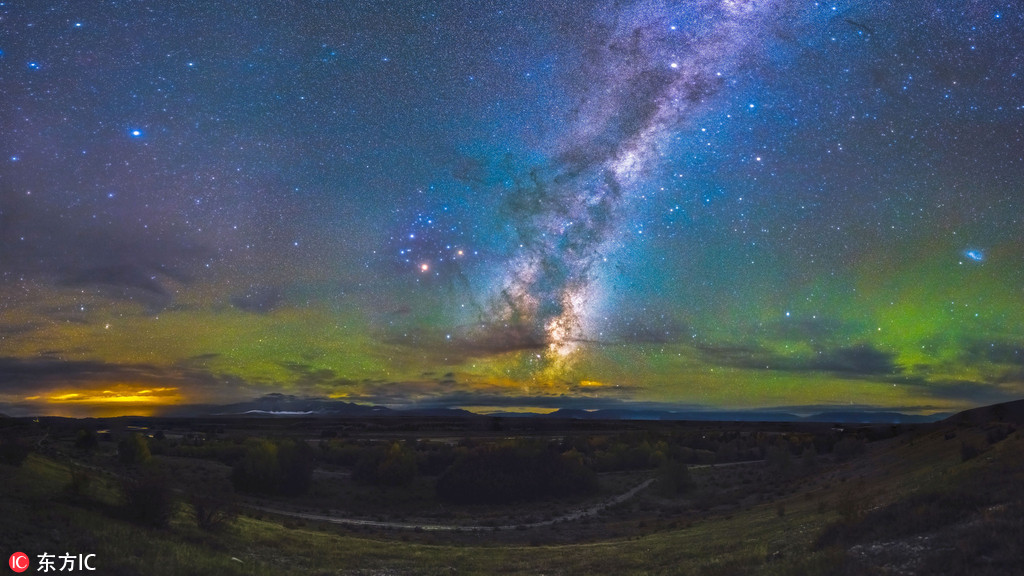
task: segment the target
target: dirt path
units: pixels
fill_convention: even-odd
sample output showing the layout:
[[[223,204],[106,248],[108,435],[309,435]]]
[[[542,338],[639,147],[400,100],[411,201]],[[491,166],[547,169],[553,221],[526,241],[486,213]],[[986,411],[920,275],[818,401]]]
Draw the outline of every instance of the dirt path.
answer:
[[[335,524],[381,528],[432,531],[463,531],[467,532],[480,531],[528,529],[577,520],[594,515],[609,507],[625,502],[652,484],[655,480],[651,478],[643,481],[627,491],[602,502],[586,507],[580,508],[551,519],[534,522],[491,526],[382,521],[362,519],[330,515],[284,510],[270,507],[254,505],[245,505],[248,508],[274,514],[307,520],[328,522]]]

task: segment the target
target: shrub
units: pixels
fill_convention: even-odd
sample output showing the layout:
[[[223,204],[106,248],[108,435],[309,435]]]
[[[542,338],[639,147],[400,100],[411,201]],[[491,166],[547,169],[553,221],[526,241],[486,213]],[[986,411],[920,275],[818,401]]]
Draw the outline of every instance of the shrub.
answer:
[[[667,461],[660,467],[658,481],[661,492],[666,495],[672,496],[686,493],[690,491],[695,487],[695,483],[685,463],[674,461]]]
[[[377,466],[377,477],[379,483],[389,486],[408,486],[413,480],[417,470],[415,454],[411,449],[398,442],[394,442],[389,448],[384,458]]]
[[[13,466],[20,466],[28,456],[30,449],[20,441],[7,439],[0,442],[0,463]]]
[[[88,489],[92,482],[92,476],[90,472],[84,468],[72,467],[70,471],[71,477],[70,482],[66,485],[64,490],[66,495],[70,500],[80,502],[86,500]]]
[[[984,448],[975,442],[961,442],[961,459],[965,462],[974,458],[984,452]]]
[[[138,433],[133,433],[118,443],[118,455],[119,459],[123,464],[130,465],[137,465],[146,463],[151,459],[151,455],[146,437]]]
[[[311,485],[314,464],[312,450],[304,441],[286,440],[275,442],[267,440],[258,440],[250,444],[243,458],[232,470],[231,481],[237,491],[269,494],[294,495],[305,493]]]
[[[834,455],[838,461],[845,461],[865,453],[865,441],[859,438],[848,436],[837,442],[833,449]]]
[[[76,434],[75,447],[81,450],[88,451],[94,449],[98,446],[98,439],[94,431],[82,427]]]
[[[167,525],[174,509],[175,502],[172,490],[168,482],[166,473],[154,467],[147,467],[139,472],[123,477],[121,481],[121,490],[124,502],[124,511],[127,518],[134,522],[148,526],[163,527]]]
[[[195,519],[198,527],[205,530],[212,530],[236,517],[237,511],[235,507],[234,495],[226,481],[208,483],[191,491],[188,500],[192,507]]]
[[[365,485],[405,486],[411,484],[417,471],[416,456],[412,449],[397,441],[386,447],[376,446],[364,448],[357,460],[353,469],[353,481]]]
[[[441,499],[458,503],[493,503],[500,504],[591,493],[597,489],[596,474],[584,465],[578,453],[559,454],[542,446],[516,444],[485,445],[469,452],[450,467],[437,481],[436,490]]]

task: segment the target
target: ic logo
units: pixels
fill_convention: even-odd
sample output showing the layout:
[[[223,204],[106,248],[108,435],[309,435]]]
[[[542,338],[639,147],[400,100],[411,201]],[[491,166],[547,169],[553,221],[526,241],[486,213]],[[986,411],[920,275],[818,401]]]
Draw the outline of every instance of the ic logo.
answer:
[[[16,552],[10,556],[9,563],[11,570],[17,573],[21,573],[26,571],[30,564],[29,556],[22,552]]]

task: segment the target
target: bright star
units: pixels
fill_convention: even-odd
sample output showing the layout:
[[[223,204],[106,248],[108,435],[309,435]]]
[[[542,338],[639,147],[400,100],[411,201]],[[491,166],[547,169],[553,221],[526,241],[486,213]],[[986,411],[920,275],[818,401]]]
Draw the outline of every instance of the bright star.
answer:
[[[984,254],[981,250],[971,249],[965,251],[964,255],[971,260],[978,262],[984,261]]]

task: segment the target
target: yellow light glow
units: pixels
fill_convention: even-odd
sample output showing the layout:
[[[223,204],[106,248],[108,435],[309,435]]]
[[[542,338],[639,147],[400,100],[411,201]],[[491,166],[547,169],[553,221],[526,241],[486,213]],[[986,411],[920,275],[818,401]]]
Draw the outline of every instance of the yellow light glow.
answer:
[[[183,398],[177,387],[162,387],[137,389],[130,385],[121,385],[94,391],[68,392],[64,393],[59,392],[46,397],[49,403],[70,403],[81,404],[130,403],[163,405],[179,403]]]
[[[55,395],[48,397],[52,401],[63,401],[74,400],[81,396],[79,393],[67,393],[63,394]]]

